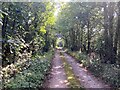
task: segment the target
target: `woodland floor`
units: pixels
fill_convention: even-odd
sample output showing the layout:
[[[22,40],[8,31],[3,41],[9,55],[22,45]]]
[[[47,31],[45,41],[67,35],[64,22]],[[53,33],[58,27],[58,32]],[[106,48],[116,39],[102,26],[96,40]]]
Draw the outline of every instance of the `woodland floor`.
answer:
[[[80,82],[81,86],[82,86],[87,90],[89,90],[91,88],[102,88],[102,90],[106,89],[105,90],[107,89],[105,88],[110,89],[109,85],[107,85],[101,80],[95,77],[88,71],[84,68],[80,66],[81,65],[77,62],[76,61],[74,58],[67,54],[63,51],[60,51],[63,53],[66,60],[69,65],[71,66],[74,73],[74,74]],[[63,63],[61,60],[60,56],[60,52],[58,49],[55,54],[55,56],[53,60],[52,61],[52,66],[50,74],[48,78],[45,82],[45,87],[50,88],[68,88],[67,82],[68,84],[67,77],[64,70]]]

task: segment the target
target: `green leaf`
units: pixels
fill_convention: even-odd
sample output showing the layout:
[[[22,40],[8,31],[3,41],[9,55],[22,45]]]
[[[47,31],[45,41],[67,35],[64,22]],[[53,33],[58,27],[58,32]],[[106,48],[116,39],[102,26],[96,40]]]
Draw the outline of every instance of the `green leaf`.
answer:
[[[46,33],[45,26],[41,26],[40,31],[41,32],[44,34]]]

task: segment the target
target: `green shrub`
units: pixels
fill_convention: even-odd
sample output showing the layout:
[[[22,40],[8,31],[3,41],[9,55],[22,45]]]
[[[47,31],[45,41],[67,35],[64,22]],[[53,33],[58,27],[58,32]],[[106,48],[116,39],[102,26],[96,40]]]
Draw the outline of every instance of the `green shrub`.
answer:
[[[96,76],[101,78],[106,82],[110,84],[114,87],[118,87],[116,88],[120,87],[120,69],[117,68],[119,67],[115,67],[118,65],[105,64],[101,63],[99,59],[97,58],[91,61],[90,60],[87,56],[88,55],[84,55],[86,54],[76,52],[76,54],[74,51],[74,57],[78,60],[79,60],[81,64],[83,64],[84,67],[88,67],[86,68],[90,71]],[[72,52],[70,52],[70,56],[71,54],[73,56]]]
[[[98,61],[94,61],[94,62],[89,64],[88,69],[89,70],[94,73],[95,76],[101,76],[103,72],[103,67]]]
[[[26,69],[19,73],[14,76],[16,77],[11,77],[13,78],[9,79],[9,82],[5,83],[5,88],[27,88],[31,87],[34,88],[41,87],[44,81],[45,77],[48,72],[48,71],[50,68],[50,62],[52,61],[50,61],[53,55],[53,53],[46,53],[46,56],[41,58],[39,57],[34,58],[34,60],[30,60],[29,64],[30,64],[29,68]]]
[[[104,71],[102,77],[105,81],[109,83],[115,87],[120,87],[120,69],[116,68],[115,65],[107,65],[109,64],[102,66],[104,67]]]

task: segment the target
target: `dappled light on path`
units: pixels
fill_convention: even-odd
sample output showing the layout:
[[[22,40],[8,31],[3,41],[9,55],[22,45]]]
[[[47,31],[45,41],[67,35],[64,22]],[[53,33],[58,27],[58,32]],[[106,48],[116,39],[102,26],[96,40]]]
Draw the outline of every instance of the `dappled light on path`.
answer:
[[[56,50],[55,59],[54,57],[53,62],[52,71],[50,75],[51,78],[50,78],[48,86],[45,87],[49,88],[67,88],[67,84],[66,86],[67,82],[66,76],[62,65],[62,64],[59,54],[58,50],[57,52]]]
[[[67,61],[72,67],[74,74],[77,76],[81,83],[81,85],[85,87],[86,88],[111,88],[109,86],[104,84],[102,81],[98,81],[97,78],[96,78],[90,73],[85,69],[81,67],[83,65],[78,64],[73,58],[65,53],[64,55],[65,55]]]
[[[70,56],[63,51],[61,50],[57,50],[55,54],[55,58],[53,60],[52,67],[50,75],[50,77],[47,81],[48,83],[49,84],[45,86],[48,88],[67,88],[69,87],[70,89],[70,83],[72,83],[68,80],[72,80],[75,78],[77,79],[79,83],[78,86],[80,86],[86,89],[87,90],[89,90],[91,88],[102,88],[103,90],[108,89],[110,89],[110,87],[104,83],[102,82],[104,81],[99,80],[90,73],[87,69],[82,67],[83,65],[76,62],[75,59]],[[68,77],[66,70],[66,69],[64,65],[66,65],[66,64],[70,65],[69,69],[68,70],[69,73],[71,69],[72,72],[73,70],[73,75],[75,75],[75,76],[73,79],[73,76],[69,75]],[[65,58],[66,62],[62,62],[62,58]],[[63,53],[63,55],[60,55],[60,53]]]

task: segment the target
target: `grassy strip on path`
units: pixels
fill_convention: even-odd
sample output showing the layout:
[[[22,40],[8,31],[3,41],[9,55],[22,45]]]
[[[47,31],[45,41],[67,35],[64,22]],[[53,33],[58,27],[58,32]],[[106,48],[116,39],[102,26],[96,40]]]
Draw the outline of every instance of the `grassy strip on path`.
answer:
[[[94,58],[91,63],[90,60],[87,55],[86,55],[83,53],[75,52],[67,51],[68,54],[73,57],[76,61],[80,63],[80,67],[81,65],[84,69],[85,68],[95,76],[95,77],[100,79],[104,81],[104,83],[105,83],[112,87],[119,88],[120,86],[120,79],[117,79],[120,77],[119,72],[120,74],[120,71],[116,64],[109,64],[101,63],[101,60],[98,58]]]
[[[64,68],[67,78],[68,82],[68,86],[71,88],[79,88],[83,89],[83,88],[80,84],[80,82],[76,77],[73,72],[72,68],[67,62],[65,59],[65,58],[62,52],[60,52],[60,55],[62,56],[60,56],[63,62]]]

